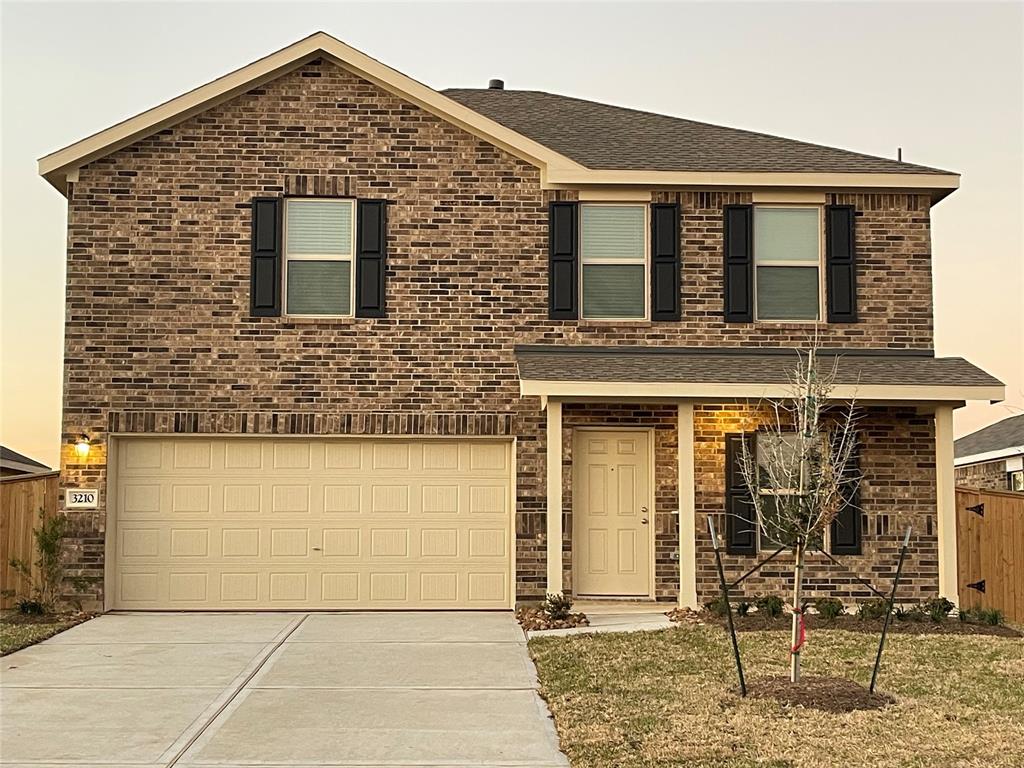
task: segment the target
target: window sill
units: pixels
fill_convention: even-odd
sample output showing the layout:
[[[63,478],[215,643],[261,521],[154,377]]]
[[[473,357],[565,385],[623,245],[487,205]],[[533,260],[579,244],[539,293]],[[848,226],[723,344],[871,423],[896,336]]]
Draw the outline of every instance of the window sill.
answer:
[[[359,318],[352,316],[292,316],[282,315],[279,319],[281,323],[285,325],[304,326],[308,325],[327,326],[333,327],[351,325],[362,322],[369,322],[373,318]]]

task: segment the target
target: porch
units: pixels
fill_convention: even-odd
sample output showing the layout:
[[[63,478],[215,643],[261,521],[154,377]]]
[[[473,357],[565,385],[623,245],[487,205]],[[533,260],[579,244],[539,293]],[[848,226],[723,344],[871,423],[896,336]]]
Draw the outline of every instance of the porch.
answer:
[[[655,600],[695,608],[713,597],[717,587],[705,518],[711,515],[721,533],[726,530],[726,442],[765,423],[761,400],[789,395],[788,376],[796,361],[793,350],[707,351],[671,348],[524,347],[517,349],[522,395],[539,397],[545,421],[546,510],[546,591],[590,599]],[[902,356],[854,352],[831,354],[836,367],[834,400],[855,401],[865,414],[861,426],[863,476],[856,545],[844,551],[844,571],[831,566],[823,555],[811,556],[807,570],[809,594],[861,597],[855,578],[886,570],[907,525],[914,529],[907,571],[907,588],[923,597],[938,593],[956,602],[957,592],[952,413],[968,399],[999,399],[1003,385],[968,363],[916,354]],[[751,581],[750,590],[781,592],[789,567],[782,562]],[[762,547],[729,547],[727,569],[744,569],[755,562]]]

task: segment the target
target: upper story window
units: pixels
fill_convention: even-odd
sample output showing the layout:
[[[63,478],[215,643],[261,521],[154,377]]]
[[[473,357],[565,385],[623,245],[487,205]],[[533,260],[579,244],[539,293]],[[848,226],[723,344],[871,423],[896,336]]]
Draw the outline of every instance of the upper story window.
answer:
[[[582,318],[587,319],[643,319],[647,317],[648,276],[647,261],[647,206],[641,205],[583,204],[580,208],[580,239]]]
[[[755,206],[754,213],[755,307],[757,320],[794,321],[817,321],[821,315],[821,210],[817,207]]]
[[[355,238],[354,215],[354,200],[347,199],[291,198],[286,200],[284,218],[285,303],[284,312],[289,315],[324,316],[352,316],[354,302],[353,259]]]
[[[1017,470],[1009,472],[1007,477],[1008,487],[1009,491],[1024,492],[1024,470]]]

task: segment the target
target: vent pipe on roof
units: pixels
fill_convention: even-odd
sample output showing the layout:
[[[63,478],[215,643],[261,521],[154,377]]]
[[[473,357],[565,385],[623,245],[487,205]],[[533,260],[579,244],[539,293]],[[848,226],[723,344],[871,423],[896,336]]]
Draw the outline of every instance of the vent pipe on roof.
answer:
[[[500,79],[491,79],[488,85],[488,89],[493,90],[504,90],[504,81]]]

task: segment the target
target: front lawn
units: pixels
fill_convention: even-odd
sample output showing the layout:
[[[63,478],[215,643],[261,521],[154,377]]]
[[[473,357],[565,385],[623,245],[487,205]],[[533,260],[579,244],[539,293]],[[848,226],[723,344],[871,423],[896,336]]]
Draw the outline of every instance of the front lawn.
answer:
[[[39,616],[21,614],[16,609],[0,612],[0,657],[39,642],[55,635],[90,618],[89,614],[50,614]]]
[[[666,631],[534,638],[528,643],[564,749],[574,767],[683,766],[690,768],[783,768],[891,766],[950,768],[954,766],[1020,767],[1024,738],[1024,639],[961,635],[891,635],[887,642],[878,689],[896,699],[884,709],[835,714],[800,707],[787,708],[773,700],[740,699],[727,633],[716,626],[684,626]],[[868,685],[878,636],[837,630],[812,631],[804,655],[804,674],[847,678]],[[788,672],[788,634],[778,631],[743,632],[740,641],[748,682]]]

